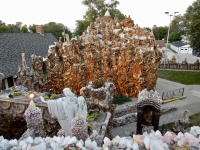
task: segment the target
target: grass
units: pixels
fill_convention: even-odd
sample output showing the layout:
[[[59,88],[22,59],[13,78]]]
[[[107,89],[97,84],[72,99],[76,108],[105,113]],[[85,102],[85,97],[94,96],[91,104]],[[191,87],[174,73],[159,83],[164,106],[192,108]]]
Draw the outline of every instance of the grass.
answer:
[[[167,70],[158,70],[158,77],[161,78],[176,82],[188,85],[191,85],[200,84],[200,72],[190,71],[183,71]]]
[[[171,50],[172,52],[177,53],[177,52],[173,50],[170,46],[171,44],[168,43],[167,48]]]
[[[200,126],[200,112],[198,113],[197,113],[193,115],[189,116],[190,122],[193,123],[194,126]],[[165,130],[171,130],[174,124],[174,122],[169,123],[164,125]],[[160,132],[162,130],[162,126],[160,126],[159,128]]]

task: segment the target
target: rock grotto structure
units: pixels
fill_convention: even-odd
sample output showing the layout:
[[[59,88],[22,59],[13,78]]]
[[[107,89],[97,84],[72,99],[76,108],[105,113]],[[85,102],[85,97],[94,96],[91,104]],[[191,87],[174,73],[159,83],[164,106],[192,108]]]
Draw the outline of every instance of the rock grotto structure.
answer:
[[[39,56],[32,55],[32,65],[30,68],[22,66],[22,69],[19,65],[19,68],[17,84],[42,92],[47,91],[51,88],[53,92],[59,94],[65,87],[69,87],[74,93],[78,95],[81,88],[85,86],[91,81],[101,78],[105,81],[114,83],[115,87],[115,94],[123,94],[130,97],[137,97],[139,92],[147,86],[145,85],[156,85],[157,75],[157,70],[161,60],[162,54],[156,44],[154,35],[146,30],[141,28],[129,17],[122,21],[120,21],[117,14],[113,20],[107,12],[104,17],[95,19],[97,20],[91,23],[81,36],[78,36],[70,40],[68,35],[66,35],[66,42],[62,43],[61,39],[56,44],[49,47],[47,56],[44,60]]]

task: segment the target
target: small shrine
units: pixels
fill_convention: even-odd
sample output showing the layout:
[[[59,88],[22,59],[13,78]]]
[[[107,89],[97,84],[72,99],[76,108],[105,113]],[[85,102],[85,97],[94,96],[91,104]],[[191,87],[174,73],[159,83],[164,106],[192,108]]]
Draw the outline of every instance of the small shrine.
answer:
[[[161,114],[161,107],[159,98],[159,94],[158,92],[154,90],[153,86],[148,85],[144,90],[143,90],[139,93],[137,107],[137,126],[136,133],[138,134],[142,134],[145,132],[151,133],[150,132],[151,130],[155,130],[154,131],[158,130],[159,125],[159,121]]]

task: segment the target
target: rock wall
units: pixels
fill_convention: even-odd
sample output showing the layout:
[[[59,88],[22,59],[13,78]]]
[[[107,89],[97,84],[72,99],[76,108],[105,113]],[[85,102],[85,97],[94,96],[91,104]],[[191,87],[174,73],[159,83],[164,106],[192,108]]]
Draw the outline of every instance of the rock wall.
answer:
[[[29,69],[31,73],[22,73],[23,69],[19,70],[18,84],[22,84],[27,87],[43,92],[52,88],[55,93],[62,93],[62,89],[69,87],[75,94],[79,95],[79,92],[82,87],[87,85],[89,81],[93,81],[97,79],[102,78],[106,81],[114,83],[116,88],[115,90],[115,94],[123,94],[130,97],[137,97],[138,93],[148,85],[156,86],[157,75],[157,71],[161,58],[162,54],[156,44],[153,34],[141,28],[136,24],[134,24],[133,20],[129,17],[122,21],[119,20],[117,14],[113,20],[110,16],[106,16],[96,19],[96,22],[90,24],[87,29],[82,35],[70,40],[68,35],[66,35],[66,42],[62,44],[61,40],[57,43],[49,48],[47,56],[45,60],[40,59],[40,57],[33,55],[31,69]],[[29,76],[29,78],[25,80],[24,76]]]

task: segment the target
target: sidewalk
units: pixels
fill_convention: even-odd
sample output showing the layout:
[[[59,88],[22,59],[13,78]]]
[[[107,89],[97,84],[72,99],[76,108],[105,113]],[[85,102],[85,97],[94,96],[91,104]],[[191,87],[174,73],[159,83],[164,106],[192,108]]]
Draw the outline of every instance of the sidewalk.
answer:
[[[184,94],[186,97],[185,99],[181,100],[177,100],[169,103],[163,104],[161,105],[164,106],[168,106],[173,105],[177,106],[177,111],[173,111],[169,113],[165,114],[160,117],[160,122],[159,124],[160,126],[164,124],[176,121],[182,118],[183,114],[183,113],[185,110],[189,110],[189,115],[192,115],[196,113],[200,112],[200,85],[186,85],[174,82],[159,78],[157,81],[156,89],[160,94],[160,95],[164,92],[165,92],[180,88],[184,88],[185,89]],[[126,136],[130,134],[132,132],[136,133],[136,123],[132,123],[121,127],[113,128],[112,132],[114,137],[117,135],[121,136]]]

